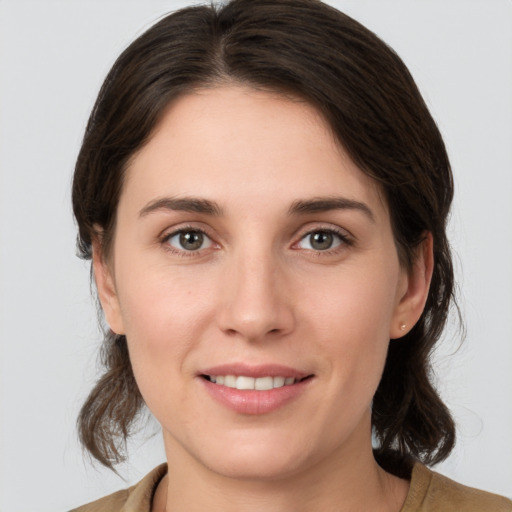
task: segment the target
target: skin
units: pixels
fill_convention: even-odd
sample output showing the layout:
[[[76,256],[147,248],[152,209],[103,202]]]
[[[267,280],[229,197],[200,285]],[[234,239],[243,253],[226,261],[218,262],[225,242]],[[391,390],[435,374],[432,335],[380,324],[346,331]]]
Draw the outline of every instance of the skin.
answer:
[[[103,255],[98,241],[94,243],[94,269],[100,297],[108,323],[116,333],[126,334],[135,377],[147,405],[162,426],[169,471],[156,492],[152,510],[293,511],[400,510],[407,493],[408,483],[384,472],[372,458],[370,408],[382,371],[390,338],[399,338],[413,326],[423,311],[432,272],[432,250],[430,236],[419,250],[416,264],[408,271],[400,265],[390,223],[389,212],[376,184],[352,162],[315,109],[304,102],[236,85],[225,85],[188,94],[171,104],[149,142],[131,159],[117,212],[117,223],[111,254]],[[198,373],[201,369],[232,362],[287,365],[313,375],[304,390],[296,399],[271,412],[257,415],[239,414],[210,398]],[[214,201],[222,211],[220,215],[151,207],[162,198],[191,198]],[[337,196],[367,207],[332,208],[325,211],[289,213],[294,202]],[[199,250],[184,250],[177,231],[204,231],[204,242]],[[332,231],[332,247],[319,249],[310,236]]]

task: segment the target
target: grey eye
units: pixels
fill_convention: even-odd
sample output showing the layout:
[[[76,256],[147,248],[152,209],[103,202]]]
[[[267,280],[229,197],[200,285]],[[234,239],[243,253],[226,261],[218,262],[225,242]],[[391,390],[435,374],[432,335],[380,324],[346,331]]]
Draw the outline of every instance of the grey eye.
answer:
[[[334,232],[325,230],[319,230],[306,234],[299,243],[299,248],[319,251],[323,251],[337,247],[343,242],[341,236]]]
[[[168,239],[168,243],[173,247],[179,250],[194,251],[210,247],[212,242],[203,232],[195,230],[179,231],[173,235]]]

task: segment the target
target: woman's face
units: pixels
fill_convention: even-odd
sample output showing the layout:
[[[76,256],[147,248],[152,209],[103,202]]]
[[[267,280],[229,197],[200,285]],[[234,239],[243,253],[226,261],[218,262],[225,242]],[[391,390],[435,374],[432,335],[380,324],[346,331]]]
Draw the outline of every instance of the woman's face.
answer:
[[[168,458],[181,464],[200,465],[221,474],[239,477],[272,478],[293,474],[316,463],[348,460],[371,448],[370,405],[384,366],[389,339],[401,336],[400,324],[412,325],[423,306],[414,307],[422,280],[403,270],[399,264],[387,207],[373,181],[360,171],[335,142],[326,123],[311,105],[247,88],[228,86],[204,90],[182,97],[170,106],[148,144],[137,153],[129,166],[119,204],[113,248],[107,264],[101,261],[100,248],[95,245],[95,269],[100,295],[109,324],[115,332],[126,334],[135,376],[146,404],[162,425]]]

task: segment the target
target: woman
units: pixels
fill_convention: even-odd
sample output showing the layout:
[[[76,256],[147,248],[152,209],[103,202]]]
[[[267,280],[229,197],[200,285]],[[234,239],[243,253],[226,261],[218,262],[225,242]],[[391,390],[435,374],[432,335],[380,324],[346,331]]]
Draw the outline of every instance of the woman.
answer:
[[[105,81],[87,127],[74,178],[73,199],[82,256],[92,259],[99,297],[110,329],[105,339],[106,371],[82,409],[79,421],[81,440],[94,457],[109,467],[122,459],[121,446],[144,403],[161,424],[168,465],[158,467],[131,491],[123,491],[77,510],[288,510],[511,510],[510,500],[459,485],[425,468],[447,457],[456,439],[453,421],[430,381],[429,355],[442,331],[453,296],[453,272],[445,229],[454,187],[444,143],[409,73],[396,54],[356,21],[314,0],[236,0],[220,8],[200,7],[185,9],[161,20],[124,51]]]

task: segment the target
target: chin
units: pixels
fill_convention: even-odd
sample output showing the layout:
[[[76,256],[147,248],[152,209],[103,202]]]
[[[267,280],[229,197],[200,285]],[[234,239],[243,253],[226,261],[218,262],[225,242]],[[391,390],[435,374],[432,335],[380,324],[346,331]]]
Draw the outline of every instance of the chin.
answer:
[[[231,439],[229,443],[220,442],[208,449],[201,450],[199,461],[212,471],[222,476],[239,480],[275,480],[284,479],[301,471],[302,467],[311,463],[310,458],[305,450],[307,443],[300,443],[295,440],[284,441],[279,435],[270,439],[262,438],[250,440],[244,439]]]
[[[216,461],[209,465],[209,469],[214,472],[225,477],[240,480],[248,480],[273,481],[285,479],[299,472],[302,464],[296,459],[291,461],[289,457],[281,457],[277,456],[269,457],[262,457],[261,453],[254,457],[246,454],[232,454],[228,459],[221,462]]]

